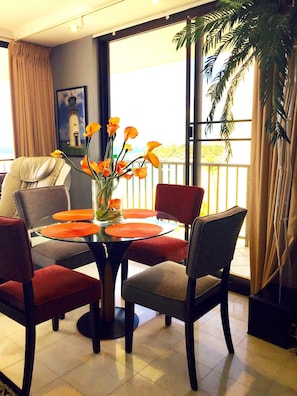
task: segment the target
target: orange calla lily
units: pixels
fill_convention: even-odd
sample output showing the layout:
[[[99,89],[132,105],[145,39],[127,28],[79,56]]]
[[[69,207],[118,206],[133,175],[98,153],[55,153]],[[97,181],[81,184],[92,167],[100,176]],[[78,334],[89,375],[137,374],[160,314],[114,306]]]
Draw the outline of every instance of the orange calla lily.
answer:
[[[80,162],[82,170],[83,171],[89,175],[91,175],[93,174],[90,168],[90,167],[93,169],[94,172],[97,173],[99,172],[99,169],[97,163],[94,161],[90,161],[90,166],[89,168],[88,160],[87,162],[87,157],[86,154]]]
[[[116,134],[116,132],[119,127],[120,118],[116,117],[114,117],[109,119],[109,123],[107,125],[107,132],[110,137]]]
[[[86,126],[86,129],[84,135],[85,136],[89,138],[91,138],[94,134],[100,130],[101,126],[99,123],[93,122]]]
[[[84,134],[88,139],[86,139],[86,154],[80,162],[81,169],[62,151],[57,149],[50,154],[56,158],[64,158],[78,171],[86,174],[90,176],[92,180],[92,189],[96,188],[94,204],[94,215],[97,220],[108,221],[118,219],[121,215],[121,200],[112,198],[112,195],[115,187],[118,183],[120,178],[124,178],[128,180],[135,176],[144,180],[147,176],[147,167],[144,166],[146,161],[150,162],[154,167],[158,167],[160,162],[158,156],[152,151],[162,144],[156,141],[148,141],[144,154],[137,156],[133,159],[126,160],[127,153],[132,151],[132,145],[126,142],[130,139],[135,139],[138,135],[138,131],[134,126],[129,126],[124,129],[123,142],[119,152],[115,156],[114,147],[114,138],[119,127],[120,118],[116,117],[110,118],[106,128],[108,135],[108,140],[104,156],[104,160],[99,162],[91,161],[89,156],[92,137],[100,130],[101,126],[98,122],[94,122],[87,125]],[[139,160],[143,160],[141,164],[138,168],[132,168]]]
[[[108,203],[108,205],[109,209],[120,210],[121,208],[121,199],[115,198],[117,199],[110,199]]]
[[[120,177],[127,179],[125,180],[129,180],[134,176],[132,174],[126,173]]]
[[[160,164],[159,158],[158,157],[155,153],[151,152],[149,152],[144,158],[150,162],[153,166],[153,167],[158,168]]]
[[[91,175],[91,171],[88,164],[87,159],[87,157],[86,154],[80,162],[81,167],[84,172],[90,175]]]
[[[160,163],[158,156],[154,153],[151,151],[162,144],[156,141],[152,141],[147,143],[147,148],[145,153],[143,156],[144,159],[149,161],[155,168],[158,168]]]
[[[132,145],[126,143],[124,146],[124,150],[127,151],[132,151],[133,149],[132,150]]]
[[[118,117],[112,117],[109,119],[109,123],[114,125],[118,125],[119,127],[120,118]]]
[[[156,141],[149,141],[146,146],[147,146],[146,152],[149,152],[158,147],[162,145],[162,144]]]
[[[138,167],[140,168],[136,168],[132,169],[133,174],[139,178],[140,179],[146,178],[147,174],[147,168],[145,167]]]
[[[132,139],[133,139],[138,136],[138,131],[135,127],[129,126],[130,127],[126,127],[124,131],[124,142],[126,142],[129,138]]]
[[[121,175],[123,173],[123,169],[126,168],[127,164],[128,163],[124,161],[120,161],[120,163],[119,161],[116,167],[116,171],[118,175]]]
[[[111,161],[110,158],[105,159],[105,160],[98,163],[98,173],[103,173],[101,174],[105,177],[107,177],[111,175],[110,164]]]
[[[62,158],[63,156],[63,152],[61,150],[57,149],[53,152],[49,154],[51,155],[51,156],[55,158]]]

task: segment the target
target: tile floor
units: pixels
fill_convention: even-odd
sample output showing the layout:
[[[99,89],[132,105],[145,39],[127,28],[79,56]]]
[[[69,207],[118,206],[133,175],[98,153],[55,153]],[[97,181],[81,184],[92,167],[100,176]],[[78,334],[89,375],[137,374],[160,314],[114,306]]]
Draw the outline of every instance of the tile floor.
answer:
[[[152,396],[211,395],[258,396],[265,395],[272,396],[281,395],[292,396],[297,394],[297,357],[294,353],[263,341],[247,334],[248,306],[248,298],[230,292],[229,304],[231,328],[235,350],[233,357],[227,353],[220,322],[219,309],[214,309],[195,324],[196,352],[196,360],[199,385],[199,392],[191,391],[188,377],[185,351],[183,326],[175,320],[169,328],[164,327],[164,317],[149,310],[137,307],[137,312],[140,319],[140,325],[135,332],[133,354],[126,355],[124,349],[124,339],[102,341],[100,354],[93,355],[90,340],[79,334],[76,328],[76,321],[87,308],[80,309],[67,314],[66,318],[61,323],[59,332],[52,332],[50,322],[38,326],[35,363],[32,387],[32,396],[129,396]],[[0,315],[0,370],[12,378],[20,385],[22,376],[24,329],[5,317]],[[81,268],[82,272],[97,276],[95,263]],[[142,270],[143,266],[131,264],[129,274]],[[116,293],[118,306],[123,303],[120,297],[118,280]]]

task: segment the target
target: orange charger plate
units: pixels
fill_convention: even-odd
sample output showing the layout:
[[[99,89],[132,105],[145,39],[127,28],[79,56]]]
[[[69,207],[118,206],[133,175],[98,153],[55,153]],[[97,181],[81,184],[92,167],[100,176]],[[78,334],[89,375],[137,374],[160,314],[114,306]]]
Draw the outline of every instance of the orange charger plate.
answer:
[[[40,231],[42,235],[49,237],[56,238],[64,238],[81,237],[94,234],[100,231],[100,226],[91,223],[77,222],[73,222],[71,223],[67,223],[55,224],[48,226],[44,228]]]
[[[88,220],[92,220],[94,216],[94,211],[91,209],[75,209],[71,210],[63,211],[55,213],[52,217],[57,220],[62,221],[71,221]]]
[[[143,223],[127,223],[123,224],[119,223],[106,227],[105,233],[112,236],[122,238],[130,238],[157,236],[162,230],[161,226],[155,224]]]

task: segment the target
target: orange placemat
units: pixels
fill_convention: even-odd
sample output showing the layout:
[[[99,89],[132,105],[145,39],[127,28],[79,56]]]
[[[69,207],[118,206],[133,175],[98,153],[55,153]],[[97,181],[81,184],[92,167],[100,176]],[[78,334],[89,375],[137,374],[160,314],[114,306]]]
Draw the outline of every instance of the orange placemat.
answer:
[[[149,217],[156,216],[157,212],[155,210],[143,209],[123,209],[122,212],[122,214],[124,218],[145,218]]]
[[[94,215],[94,213],[93,209],[73,209],[75,210],[70,210],[58,212],[53,215],[52,217],[57,220],[64,221],[68,221],[89,220],[93,219]]]
[[[123,224],[119,223],[106,227],[105,232],[109,235],[122,238],[145,237],[153,236],[158,235],[162,231],[162,227],[155,224],[141,223],[127,223]]]
[[[40,232],[42,235],[54,238],[64,238],[81,237],[97,233],[100,229],[100,226],[91,223],[77,222],[73,222],[71,223],[53,224],[42,229]]]

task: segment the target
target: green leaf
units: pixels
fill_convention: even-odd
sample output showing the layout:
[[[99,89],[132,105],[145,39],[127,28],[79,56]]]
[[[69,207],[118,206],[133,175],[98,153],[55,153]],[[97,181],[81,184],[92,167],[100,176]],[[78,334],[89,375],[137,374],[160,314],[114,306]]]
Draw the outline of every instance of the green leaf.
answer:
[[[260,70],[260,95],[261,105],[268,108],[265,128],[273,143],[278,139],[289,141],[286,131],[287,111],[284,98],[288,72],[288,64],[294,45],[297,45],[297,1],[291,0],[218,0],[216,10],[194,20],[174,36],[173,40],[176,44],[177,49],[193,44],[199,40],[203,40],[203,54],[207,56],[203,71],[211,83],[208,93],[211,100],[211,107],[207,118],[208,124],[208,130],[211,130],[211,123],[218,105],[225,98],[221,118],[221,136],[225,139],[228,156],[232,155],[229,140],[234,127],[232,109],[233,99],[238,85],[255,60]],[[231,53],[220,71],[215,76],[213,72],[219,56],[227,51]]]

